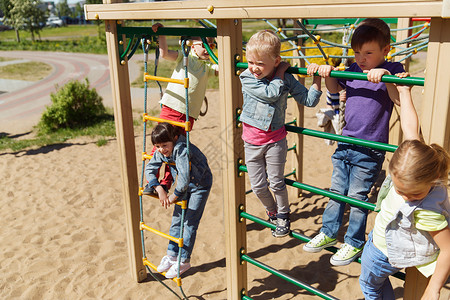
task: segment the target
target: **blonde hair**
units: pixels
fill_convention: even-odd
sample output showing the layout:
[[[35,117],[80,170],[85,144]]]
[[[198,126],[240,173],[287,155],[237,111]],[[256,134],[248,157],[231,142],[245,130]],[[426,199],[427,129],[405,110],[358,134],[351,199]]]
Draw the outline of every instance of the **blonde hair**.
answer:
[[[450,168],[450,156],[442,147],[436,144],[427,145],[419,140],[407,140],[402,143],[395,152],[389,164],[390,173],[396,177],[397,179],[405,184],[411,185],[422,184],[434,184],[432,185],[442,184],[446,185],[448,180],[448,175]]]
[[[264,56],[262,55],[267,54],[274,59],[280,56],[281,42],[279,38],[273,31],[269,30],[261,30],[254,34],[249,40],[246,46],[246,52],[247,54],[251,52],[259,56]]]

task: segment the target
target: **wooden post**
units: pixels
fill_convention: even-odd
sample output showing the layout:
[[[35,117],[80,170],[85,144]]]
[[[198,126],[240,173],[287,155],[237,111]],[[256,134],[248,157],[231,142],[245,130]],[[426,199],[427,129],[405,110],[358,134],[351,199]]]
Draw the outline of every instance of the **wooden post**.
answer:
[[[450,19],[432,18],[431,23],[429,40],[427,58],[424,97],[423,96],[421,115],[422,132],[426,143],[437,143],[449,151],[450,123],[449,115],[450,87],[450,75],[447,69],[450,64],[450,32],[447,30],[450,26]],[[404,300],[411,300],[420,299],[428,283],[428,279],[421,274],[414,268],[407,268],[406,272]]]
[[[105,20],[106,39],[109,57],[110,72],[114,109],[116,132],[119,150],[123,197],[126,220],[126,229],[131,272],[134,280],[139,282],[144,280],[147,276],[146,272],[142,259],[143,258],[139,226],[140,218],[140,214],[138,192],[139,182],[138,184],[136,154],[132,113],[131,97],[130,90],[128,68],[127,64],[121,65],[118,50],[117,26],[115,20]],[[111,4],[113,0],[105,0]]]
[[[301,134],[288,133],[288,146],[290,149],[295,143],[296,149],[292,153],[288,152],[288,168],[287,173],[291,172],[294,167],[296,170],[295,180],[299,182],[303,182],[303,146],[304,136]],[[288,99],[288,112],[292,113],[293,117],[297,120],[296,126],[300,127],[304,127],[304,106],[299,104],[293,99]],[[302,190],[294,187],[288,188],[290,199],[296,199],[302,195]],[[305,68],[305,60],[299,59],[294,59],[293,62],[298,67]],[[295,75],[298,81],[304,85],[305,85],[305,78],[297,75]],[[297,46],[303,46],[303,39],[297,39]],[[293,56],[298,56],[300,50],[293,50]],[[303,31],[299,30],[294,32],[294,35],[299,35],[303,33]],[[299,26],[294,18],[294,28],[298,28]],[[303,22],[300,18],[298,22]],[[304,49],[300,51],[304,54]],[[285,120],[289,122],[293,120]]]
[[[226,249],[227,299],[241,299],[240,294],[242,290],[247,288],[247,273],[246,266],[241,264],[240,257],[240,249],[246,249],[246,220],[240,222],[239,211],[239,205],[245,205],[245,185],[244,176],[239,177],[237,167],[239,158],[244,160],[243,143],[241,138],[242,130],[236,126],[236,110],[242,107],[243,102],[240,82],[235,73],[235,55],[242,57],[242,23],[240,19],[218,19],[217,24],[217,33],[219,68],[220,104],[221,139],[223,164],[222,165],[224,208],[224,220]]]
[[[436,18],[431,18],[431,23],[427,57],[425,80],[424,95],[422,103],[421,116],[422,130],[424,138],[427,143],[436,143],[442,146],[448,151],[450,147],[449,141],[450,137],[450,116],[449,107],[450,95],[450,74],[447,69],[450,64],[450,31],[447,29],[450,28],[450,19]]]
[[[403,134],[401,130],[400,121],[399,107],[395,105],[392,113],[390,121],[389,138],[389,143],[391,144],[398,145],[402,142],[403,138]],[[410,18],[398,18],[397,28],[406,28],[410,26]],[[403,30],[397,31],[396,38],[397,42],[405,39],[409,36],[410,30]],[[409,63],[410,59],[405,59],[407,60],[402,61],[405,71],[409,71]],[[399,61],[405,56],[403,55],[394,57],[394,61]],[[386,153],[386,157],[389,161],[392,156],[392,153]],[[408,44],[399,45],[403,47],[408,47]]]
[[[418,271],[416,267],[410,267],[406,269],[406,274],[404,288],[404,295],[403,300],[420,300],[422,296],[429,281],[429,279],[424,276]]]

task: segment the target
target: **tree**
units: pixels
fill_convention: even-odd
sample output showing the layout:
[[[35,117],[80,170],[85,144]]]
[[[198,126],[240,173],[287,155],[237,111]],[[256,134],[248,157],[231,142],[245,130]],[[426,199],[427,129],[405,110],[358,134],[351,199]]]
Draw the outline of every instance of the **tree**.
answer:
[[[7,7],[5,14],[7,17],[7,24],[13,27],[16,31],[17,42],[20,42],[20,38],[18,32],[19,29],[23,28],[30,31],[32,40],[35,41],[35,35],[39,35],[41,28],[41,24],[44,24],[46,20],[45,11],[38,6],[42,5],[41,0],[1,0],[1,1],[6,3]]]
[[[72,18],[79,18],[79,19],[81,23],[82,17],[84,14],[84,9],[79,2],[77,3],[76,3]]]
[[[11,17],[11,11],[14,5],[11,0],[0,0],[0,8],[4,14],[4,23],[14,28],[16,34],[16,38],[17,42],[20,42],[20,37],[18,29],[19,29],[19,26],[14,23],[15,19]]]
[[[68,16],[69,16],[73,13],[72,12],[68,5],[67,0],[65,0],[56,4],[56,9],[59,17]]]

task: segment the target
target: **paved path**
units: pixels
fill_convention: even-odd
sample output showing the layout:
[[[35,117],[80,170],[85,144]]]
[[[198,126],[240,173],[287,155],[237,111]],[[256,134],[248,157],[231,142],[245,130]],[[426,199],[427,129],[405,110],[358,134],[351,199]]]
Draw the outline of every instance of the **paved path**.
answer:
[[[56,92],[56,85],[61,87],[69,81],[74,80],[83,81],[86,76],[89,80],[91,88],[95,88],[102,98],[106,106],[112,106],[109,64],[107,55],[86,54],[80,53],[50,52],[18,51],[0,51],[0,57],[17,58],[16,63],[27,61],[37,61],[47,63],[53,67],[53,72],[47,77],[38,81],[31,81],[9,80],[0,79],[0,133],[15,134],[31,129],[33,125],[36,125],[45,107],[51,104],[50,94]],[[139,57],[134,57],[129,64],[130,81],[133,81],[139,73],[139,68],[136,63]],[[132,96],[142,98],[143,89],[132,89]],[[11,63],[10,60],[4,63]]]

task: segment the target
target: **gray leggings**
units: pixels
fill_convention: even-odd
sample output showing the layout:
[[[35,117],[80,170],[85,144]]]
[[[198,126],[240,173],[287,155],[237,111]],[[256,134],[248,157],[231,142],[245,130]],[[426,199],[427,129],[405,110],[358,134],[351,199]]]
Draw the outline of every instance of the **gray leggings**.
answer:
[[[265,145],[253,145],[244,141],[245,153],[245,159],[252,190],[264,206],[266,210],[271,212],[276,211],[280,214],[287,214],[290,212],[288,195],[284,179],[284,174],[287,152],[287,140],[285,138],[277,142]],[[269,190],[269,185],[274,195],[273,197]]]

